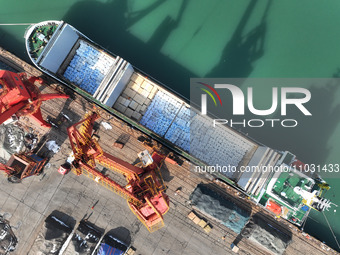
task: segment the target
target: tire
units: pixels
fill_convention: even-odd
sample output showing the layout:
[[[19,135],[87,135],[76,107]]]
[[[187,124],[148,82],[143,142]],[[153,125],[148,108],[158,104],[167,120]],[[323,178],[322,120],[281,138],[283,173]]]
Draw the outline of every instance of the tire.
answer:
[[[17,178],[19,177],[13,176],[9,176],[8,179],[9,182],[14,183],[21,183],[21,179]]]

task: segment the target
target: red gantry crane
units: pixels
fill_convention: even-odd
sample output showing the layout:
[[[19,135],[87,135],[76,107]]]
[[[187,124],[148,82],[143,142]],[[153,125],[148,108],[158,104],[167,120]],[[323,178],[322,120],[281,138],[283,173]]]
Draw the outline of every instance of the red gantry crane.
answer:
[[[126,199],[130,208],[134,213],[147,228],[151,232],[152,232],[164,226],[163,215],[169,210],[169,198],[164,192],[166,188],[160,172],[160,168],[166,156],[155,152],[152,155],[152,163],[142,167],[137,167],[126,162],[103,151],[96,140],[92,138],[93,124],[100,116],[95,112],[85,115],[85,119],[75,124],[68,128],[68,133],[74,156],[74,160],[72,164],[73,171],[78,175],[83,174],[93,179],[107,188],[113,191]],[[124,188],[113,180],[96,169],[96,164],[102,165],[106,168],[124,175],[128,183]]]
[[[29,115],[44,127],[51,127],[50,124],[43,120],[40,108],[42,101],[58,98],[68,98],[69,96],[61,94],[41,94],[37,86],[33,85],[35,81],[43,82],[39,77],[33,77],[27,78],[26,73],[20,73],[18,74],[10,71],[0,70],[0,125],[15,114],[18,117],[25,115]],[[40,157],[32,153],[21,153],[12,155],[8,162],[5,164],[0,163],[0,170],[6,173],[10,182],[18,182],[27,177],[40,174],[47,160]]]
[[[18,117],[25,115],[29,115],[41,124],[41,126],[50,128],[52,126],[50,124],[43,120],[40,108],[42,101],[58,98],[68,98],[68,95],[60,94],[41,94],[38,88],[34,84],[35,81],[43,82],[40,78],[36,77],[32,77],[28,78],[25,73],[16,73],[4,70],[0,70],[0,125],[12,116],[12,115],[16,115]]]

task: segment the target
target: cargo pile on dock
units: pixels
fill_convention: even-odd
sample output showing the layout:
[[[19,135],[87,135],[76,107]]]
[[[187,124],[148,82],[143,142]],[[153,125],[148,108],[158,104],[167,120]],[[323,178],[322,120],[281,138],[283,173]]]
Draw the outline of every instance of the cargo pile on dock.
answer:
[[[70,234],[72,230],[72,228],[60,219],[52,215],[48,216],[44,223],[44,224],[35,240],[33,245],[31,249],[30,249],[28,253],[29,255],[44,254],[58,254],[66,240]]]
[[[17,126],[10,124],[6,125],[1,125],[0,128],[0,140],[1,138],[0,147],[0,157],[5,159],[5,161],[9,159],[11,154],[20,152],[24,146],[24,131],[20,128]]]
[[[191,204],[201,212],[208,216],[216,220],[235,232],[235,233],[239,234],[249,219],[251,214],[247,211],[241,208],[231,201],[227,199],[221,194],[209,188],[207,185],[199,184],[194,191],[190,196]]]
[[[264,247],[273,254],[279,255],[283,254],[292,239],[291,234],[287,234],[279,230],[270,224],[269,224],[259,216],[255,216],[251,218],[251,219],[243,230],[241,235],[246,238]]]

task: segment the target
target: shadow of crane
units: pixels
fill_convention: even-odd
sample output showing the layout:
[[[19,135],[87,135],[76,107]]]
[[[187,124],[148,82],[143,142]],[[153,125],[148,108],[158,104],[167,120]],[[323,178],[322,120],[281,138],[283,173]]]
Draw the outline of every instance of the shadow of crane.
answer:
[[[266,19],[273,0],[268,0],[264,13],[261,19],[260,24],[244,35],[245,28],[258,1],[259,0],[252,0],[248,5],[246,10],[243,15],[230,40],[227,44],[223,52],[219,63],[211,71],[206,77],[248,77],[254,69],[254,62],[264,55],[264,45],[267,28],[267,23]]]

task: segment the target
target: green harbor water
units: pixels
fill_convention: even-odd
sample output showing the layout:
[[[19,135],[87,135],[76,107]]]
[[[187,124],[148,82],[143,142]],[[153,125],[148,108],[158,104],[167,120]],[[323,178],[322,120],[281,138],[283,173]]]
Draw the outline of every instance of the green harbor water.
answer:
[[[196,77],[320,78],[328,78],[340,74],[340,5],[340,1],[296,0],[275,1],[261,0],[234,1],[228,0],[179,0],[165,1],[161,0],[91,1],[68,0],[50,1],[45,0],[7,1],[1,0],[0,23],[33,23],[45,20],[64,20],[110,51],[122,57],[185,97],[189,98],[189,79]],[[321,87],[308,85],[312,95],[310,107],[313,116],[300,127],[287,130],[277,129],[250,129],[244,130],[257,140],[275,149],[292,151],[302,162],[318,164],[340,163],[340,90],[338,86],[325,86]],[[0,26],[0,46],[29,61],[25,51],[24,38],[25,26]],[[339,250],[322,213],[312,212],[305,226],[305,231]],[[340,174],[326,180],[332,187],[325,195],[340,206]],[[340,209],[334,207],[325,213],[339,241],[340,239]],[[270,104],[268,89],[259,88],[264,93],[254,98],[260,106]]]

